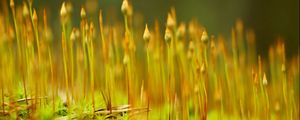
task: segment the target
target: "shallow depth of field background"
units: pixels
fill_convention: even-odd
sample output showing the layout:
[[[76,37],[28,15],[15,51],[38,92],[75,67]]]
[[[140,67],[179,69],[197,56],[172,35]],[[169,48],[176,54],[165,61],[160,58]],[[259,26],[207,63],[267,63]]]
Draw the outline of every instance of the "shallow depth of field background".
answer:
[[[129,119],[133,117],[140,119],[201,119],[241,119],[245,118],[252,119],[297,119],[299,114],[299,0],[278,1],[274,0],[174,0],[34,0],[33,4],[28,0],[2,0],[0,6],[0,41],[0,59],[0,82],[1,96],[0,119],[27,119],[49,119],[120,118]],[[29,4],[29,15],[26,7]]]
[[[145,22],[152,25],[157,18],[162,26],[165,23],[168,11],[172,5],[176,8],[177,16],[177,20],[187,22],[194,18],[196,18],[201,24],[205,26],[209,33],[217,35],[221,34],[230,37],[230,28],[234,25],[237,18],[243,20],[246,29],[250,28],[254,30],[256,34],[258,52],[264,56],[267,54],[268,46],[272,43],[279,37],[285,39],[287,56],[288,57],[298,54],[299,40],[299,0],[131,0],[134,10],[134,16],[142,18],[140,22],[136,24],[142,24],[142,27]],[[90,16],[97,16],[99,8],[103,9],[104,18],[104,22],[113,24],[115,20],[122,21],[123,17],[120,10],[122,0],[70,0],[73,4],[73,13],[74,17],[72,20],[75,24],[79,25],[80,15],[79,17],[80,8],[83,4],[87,9],[87,11]],[[63,0],[34,0],[33,7],[39,10],[46,8],[49,13],[48,16],[51,26],[58,26],[60,23],[58,14]],[[52,28],[56,39],[59,40],[60,36],[60,28]],[[23,0],[15,0],[16,4],[20,4]],[[1,11],[4,7],[0,7]]]

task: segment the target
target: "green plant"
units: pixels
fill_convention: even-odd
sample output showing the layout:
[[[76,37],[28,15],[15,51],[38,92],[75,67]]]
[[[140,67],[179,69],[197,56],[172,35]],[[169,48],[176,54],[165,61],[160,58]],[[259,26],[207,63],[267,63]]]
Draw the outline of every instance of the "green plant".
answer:
[[[171,8],[167,16],[166,26],[160,27],[157,19],[154,25],[149,21],[141,26],[135,26],[135,20],[133,7],[129,0],[124,0],[121,6],[121,11],[124,18],[124,22],[113,24],[106,22],[105,10],[99,10],[98,18],[88,12],[88,7],[80,7],[80,13],[74,13],[68,8],[73,6],[70,1],[63,2],[60,11],[61,25],[54,26],[48,25],[48,17],[46,8],[41,12],[35,10],[30,0],[22,4],[22,9],[18,9],[13,0],[10,0],[10,4],[5,4],[9,10],[9,14],[0,13],[0,35],[0,73],[1,101],[0,119],[297,119],[299,111],[299,53],[291,58],[286,58],[284,40],[278,39],[276,43],[271,45],[268,56],[261,56],[256,48],[254,31],[245,29],[241,20],[237,21],[231,32],[231,37],[227,39],[220,35],[216,36],[209,33],[207,29],[194,20],[188,23],[177,21],[175,8]],[[74,14],[80,14],[80,26],[73,23]],[[58,29],[61,40],[55,41],[56,37],[51,31]],[[161,33],[160,28],[165,28],[165,33]],[[23,13],[20,18],[18,13]]]

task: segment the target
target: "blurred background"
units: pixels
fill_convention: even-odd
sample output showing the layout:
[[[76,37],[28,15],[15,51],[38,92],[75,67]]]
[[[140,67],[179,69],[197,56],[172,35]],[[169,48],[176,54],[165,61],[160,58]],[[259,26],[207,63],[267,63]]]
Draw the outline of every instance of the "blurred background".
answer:
[[[285,39],[287,56],[290,57],[299,53],[299,0],[223,0],[131,0],[132,5],[133,3],[134,14],[143,18],[142,23],[143,25],[146,21],[149,25],[153,24],[155,19],[158,19],[161,25],[165,24],[167,13],[173,5],[176,9],[177,15],[177,20],[179,21],[187,22],[193,19],[197,19],[207,29],[210,34],[219,35],[223,35],[228,38],[230,37],[230,31],[237,19],[241,19],[244,23],[245,28],[253,29],[255,31],[257,40],[257,50],[259,54],[265,55],[267,54],[269,45],[275,42],[278,37]],[[63,1],[70,1],[73,5],[73,20],[76,19],[73,24],[79,24],[80,16],[80,7],[82,6],[89,9],[88,11],[87,9],[88,15],[97,17],[99,9],[102,9],[105,18],[115,18],[113,19],[105,19],[106,24],[113,23],[113,20],[118,19],[119,21],[123,20],[120,9],[122,0],[34,0],[33,7],[40,11],[45,8],[48,12],[50,24],[54,27],[58,27],[59,21],[59,11]],[[21,4],[23,0],[16,0],[16,4]],[[6,0],[6,4],[8,4],[10,0]],[[5,2],[1,2],[1,4],[5,4]],[[56,32],[56,28],[52,28]],[[53,34],[59,34],[58,32]]]

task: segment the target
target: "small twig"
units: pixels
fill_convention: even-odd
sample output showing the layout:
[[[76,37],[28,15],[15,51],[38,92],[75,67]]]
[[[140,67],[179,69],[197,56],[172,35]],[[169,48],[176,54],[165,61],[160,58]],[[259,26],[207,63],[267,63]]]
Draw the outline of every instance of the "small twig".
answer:
[[[42,99],[47,99],[47,97],[35,97],[37,98],[34,97],[32,98],[26,98],[28,99],[24,98],[23,98],[13,102],[11,103],[16,103],[23,102],[27,100],[28,101],[29,100]]]
[[[130,105],[122,105],[120,106],[116,106],[110,108],[113,110],[115,110],[126,109],[130,107]],[[97,112],[107,110],[106,108],[101,108],[97,110],[94,111]]]
[[[126,109],[112,110],[112,113],[120,113],[131,112],[144,110],[148,111],[148,108],[126,108]],[[111,112],[108,110],[104,110],[102,111],[95,111],[97,115],[98,114],[103,115],[104,114],[108,114]]]

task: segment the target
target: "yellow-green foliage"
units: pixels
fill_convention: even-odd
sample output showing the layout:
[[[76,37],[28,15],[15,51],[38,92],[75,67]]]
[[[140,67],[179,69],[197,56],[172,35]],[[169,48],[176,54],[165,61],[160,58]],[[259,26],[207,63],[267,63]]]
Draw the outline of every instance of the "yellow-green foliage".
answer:
[[[59,119],[72,118],[79,119],[94,118],[103,119],[107,118],[140,119],[254,119],[297,119],[299,115],[299,55],[286,60],[284,42],[280,39],[270,47],[268,56],[260,56],[256,50],[255,35],[252,30],[245,30],[240,19],[232,29],[230,38],[212,35],[195,20],[188,23],[177,23],[175,9],[171,8],[168,14],[164,32],[160,34],[161,28],[156,20],[153,26],[148,25],[136,27],[133,26],[133,18],[134,12],[130,2],[125,0],[120,7],[124,17],[124,22],[108,25],[103,22],[102,12],[100,9],[96,20],[85,12],[85,8],[81,8],[80,13],[73,13],[66,8],[71,5],[70,1],[62,4],[60,12],[61,23],[52,27],[48,26],[47,11],[37,12],[32,5],[32,1],[25,2],[21,5],[15,5],[13,0],[11,0],[6,12],[0,13],[0,68],[1,102],[0,119],[14,119],[18,118],[37,119]],[[80,26],[73,25],[71,17],[75,14],[81,14]],[[58,31],[61,30],[61,39],[53,37],[52,31]]]

